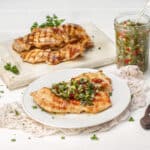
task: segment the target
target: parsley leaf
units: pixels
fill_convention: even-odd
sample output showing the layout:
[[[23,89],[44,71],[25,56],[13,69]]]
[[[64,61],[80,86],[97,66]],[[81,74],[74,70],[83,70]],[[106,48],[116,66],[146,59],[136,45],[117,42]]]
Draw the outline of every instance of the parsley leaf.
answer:
[[[37,22],[34,22],[32,26],[31,27],[31,31],[35,28],[37,28],[39,26]]]
[[[39,24],[36,22],[34,22],[30,29],[31,29],[31,32],[34,28],[38,28],[39,26],[39,28],[50,27],[56,27],[62,24],[65,20],[66,19],[59,19],[54,13],[52,17],[48,15],[47,17],[46,15],[46,21],[43,23]]]
[[[132,93],[131,97],[131,101],[133,99],[134,95]]]
[[[35,106],[32,106],[33,109],[37,109],[38,107],[34,105]]]
[[[62,138],[64,141],[65,137],[66,136],[61,136],[61,140]]]
[[[16,139],[12,138],[14,139],[11,139],[11,142],[16,142]]]
[[[99,139],[96,135],[95,133],[92,137],[91,135],[91,140],[99,140]]]
[[[128,121],[130,122],[134,122],[135,121],[133,117],[130,117]]]
[[[6,63],[8,64],[4,65],[5,70],[9,71],[17,75],[19,74],[19,70],[18,70],[17,66],[13,65],[15,66],[12,66],[11,63]]]
[[[112,96],[112,92],[111,93],[110,91],[109,96]]]
[[[19,116],[20,114],[16,109],[15,112],[16,116]]]

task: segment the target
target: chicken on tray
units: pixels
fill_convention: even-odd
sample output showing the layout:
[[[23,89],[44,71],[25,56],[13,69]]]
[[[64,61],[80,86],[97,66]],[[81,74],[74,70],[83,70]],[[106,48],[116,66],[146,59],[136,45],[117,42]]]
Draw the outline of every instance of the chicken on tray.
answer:
[[[52,87],[44,87],[38,90],[31,93],[31,97],[32,96],[34,101],[43,109],[48,112],[53,113],[76,113],[78,114],[83,112],[88,113],[97,113],[104,110],[108,109],[112,104],[110,98],[112,91],[111,79],[105,75],[102,71],[97,71],[99,72],[91,73],[84,73],[80,75],[73,78],[68,82],[63,81],[52,85]]]
[[[32,30],[30,34],[24,36],[14,40],[12,47],[21,57],[25,62],[32,63],[32,64],[45,62],[45,63],[54,65],[65,61],[72,60],[83,54],[85,50],[89,49],[89,48],[93,47],[93,43],[90,38],[86,32],[80,25],[74,24],[65,24],[55,27],[46,27],[42,28],[38,27]]]

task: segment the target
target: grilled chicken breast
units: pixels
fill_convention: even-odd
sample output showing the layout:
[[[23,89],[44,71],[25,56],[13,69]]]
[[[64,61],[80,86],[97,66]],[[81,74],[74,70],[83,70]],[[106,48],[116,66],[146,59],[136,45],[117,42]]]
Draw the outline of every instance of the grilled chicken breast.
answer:
[[[56,50],[63,47],[67,44],[71,43],[75,43],[78,41],[82,41],[81,43],[86,40],[87,42],[88,40],[87,45],[85,42],[85,48],[87,48],[90,46],[88,45],[92,46],[92,43],[90,38],[87,34],[85,30],[80,26],[75,24],[65,24],[58,27],[53,27],[37,28],[33,29],[33,31],[29,34],[23,37],[21,37],[17,39],[15,39],[12,46],[15,51],[20,52],[32,50],[36,48],[41,49],[47,49]],[[89,42],[90,44],[88,44]]]
[[[81,55],[82,55],[85,50],[90,48],[93,47],[93,43],[90,38],[86,32],[81,26],[74,24],[65,24],[58,27],[53,27],[37,28],[33,29],[31,33],[23,37],[14,40],[13,44],[12,46],[14,50],[18,52],[23,60],[24,61],[32,64],[45,62],[45,63],[54,65],[62,62],[72,60]]]
[[[109,97],[107,93],[105,92],[100,92],[99,95],[96,96],[93,102],[93,105],[91,106],[86,106],[82,105],[80,101],[76,100],[72,99],[74,100],[67,101],[60,97],[59,97],[52,93],[50,89],[45,87],[36,92],[33,92],[31,95],[36,103],[43,109],[48,112],[53,113],[76,113],[78,114],[83,112],[90,113],[96,113],[104,110],[110,107],[111,106],[111,102]]]
[[[23,61],[28,62],[33,64],[38,63],[47,62],[45,63],[55,65],[65,61],[72,60],[79,56],[80,55],[82,55],[85,49],[79,44],[69,44],[65,46],[66,47],[60,48],[60,49],[56,51],[52,51],[48,49],[43,51],[44,50],[39,49],[35,49],[28,52],[29,51],[21,52],[20,55],[23,60]]]
[[[100,85],[102,89],[97,93],[95,94],[92,103],[94,104],[90,105],[83,105],[82,102],[77,99],[72,98],[68,100],[65,99],[60,96],[56,95],[50,88],[46,87],[44,87],[40,89],[37,91],[31,93],[31,97],[32,96],[34,101],[43,109],[48,112],[53,113],[76,113],[78,114],[83,112],[90,113],[97,113],[104,110],[108,108],[112,105],[110,99],[109,93],[112,92],[111,81],[108,77],[104,75],[102,71],[98,71],[100,72],[92,73],[85,73],[78,76],[70,80],[75,80],[77,81],[81,79],[82,78],[90,80],[90,82],[91,82],[97,86],[98,85]]]

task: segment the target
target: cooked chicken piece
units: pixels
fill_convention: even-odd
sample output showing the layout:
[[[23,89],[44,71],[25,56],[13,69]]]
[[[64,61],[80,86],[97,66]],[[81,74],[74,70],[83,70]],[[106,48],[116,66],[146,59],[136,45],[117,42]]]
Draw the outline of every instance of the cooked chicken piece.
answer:
[[[80,76],[73,78],[73,80],[79,80],[80,77],[84,77],[85,78],[90,79],[90,81],[96,84],[100,84],[100,85],[104,82],[103,86],[104,90],[100,90],[94,97],[93,101],[93,105],[83,105],[80,100],[75,99],[71,99],[67,100],[59,96],[58,97],[55,93],[54,94],[50,88],[44,87],[37,91],[31,93],[31,97],[32,96],[34,101],[43,109],[48,112],[53,113],[76,113],[78,114],[83,112],[90,113],[97,113],[104,110],[108,108],[112,105],[110,99],[110,97],[108,93],[112,91],[111,82],[111,80],[107,77],[100,71],[99,72],[93,73],[85,73],[80,75]],[[96,80],[99,81],[101,80],[101,82],[95,82]]]
[[[49,54],[51,51],[50,50],[46,50],[44,51],[40,49],[33,49],[35,50],[25,51],[20,53],[20,55],[23,60],[23,61],[34,64],[37,63],[39,63],[46,62],[48,58]]]
[[[60,97],[59,97],[52,93],[50,89],[45,87],[37,91],[32,93],[31,95],[36,103],[43,109],[51,113],[80,113],[84,112],[89,113],[97,113],[106,109],[110,107],[111,106],[111,102],[109,97],[107,93],[105,92],[100,92],[99,95],[95,96],[95,98],[93,102],[93,105],[82,105],[80,101],[76,100],[71,100],[67,101]]]
[[[34,64],[36,63],[47,62],[45,63],[50,64],[54,65],[65,61],[72,60],[79,56],[80,54],[81,56],[85,49],[86,48],[84,48],[79,44],[69,44],[65,46],[56,51],[47,50],[35,49],[30,51],[22,52],[20,54],[23,60],[23,61]]]
[[[65,24],[58,27],[53,27],[37,28],[33,29],[33,31],[29,34],[23,37],[21,37],[17,39],[15,39],[12,46],[14,50],[15,50],[18,52],[28,51],[36,48],[44,50],[45,49],[57,50],[58,49],[63,47],[67,44],[71,43],[75,43],[78,41],[83,41],[83,39],[87,41],[88,41],[87,46],[85,43],[85,48],[88,48],[93,46],[93,42],[92,44],[90,37],[87,34],[85,30],[80,26],[75,24]]]

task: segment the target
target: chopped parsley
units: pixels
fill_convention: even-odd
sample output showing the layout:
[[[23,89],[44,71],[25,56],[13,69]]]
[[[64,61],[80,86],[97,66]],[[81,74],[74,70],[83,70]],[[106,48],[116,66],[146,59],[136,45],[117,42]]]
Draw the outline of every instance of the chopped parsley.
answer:
[[[50,15],[46,16],[46,21],[43,23],[39,24],[36,22],[35,21],[31,27],[31,32],[34,28],[38,28],[39,26],[39,28],[50,27],[56,27],[62,24],[65,20],[66,19],[59,19],[54,13],[53,16],[48,16]]]
[[[98,47],[98,50],[101,50],[101,47]]]
[[[110,91],[109,96],[112,96],[112,92],[111,93]]]
[[[93,100],[97,90],[95,90],[96,88],[93,83],[88,80],[89,79],[82,78],[78,80],[75,80],[73,79],[69,82],[63,82],[65,81],[55,84],[52,85],[51,91],[58,96],[59,96],[65,99],[66,100],[75,99],[80,101],[82,103],[80,104],[87,105],[93,105]]]
[[[128,121],[130,122],[134,122],[135,121],[133,117],[130,117]]]
[[[61,136],[61,140],[62,138],[64,141],[65,137],[66,136]]]
[[[4,91],[0,90],[0,93],[4,93]]]
[[[131,97],[131,101],[133,99],[134,95],[132,93]]]
[[[5,70],[9,71],[17,75],[19,74],[19,71],[16,65],[13,65],[12,67],[11,63],[6,63],[4,66]]]
[[[95,133],[92,137],[91,135],[91,140],[99,140],[99,139],[96,135]]]
[[[35,21],[31,27],[31,32],[34,28],[38,28],[38,23],[36,22]]]
[[[12,138],[14,139],[11,139],[11,142],[16,142],[16,139]]]
[[[31,107],[34,109],[36,109],[39,108],[35,105]]]
[[[42,107],[41,110],[41,111],[46,112]]]
[[[16,109],[15,112],[16,116],[19,116],[20,114]]]

